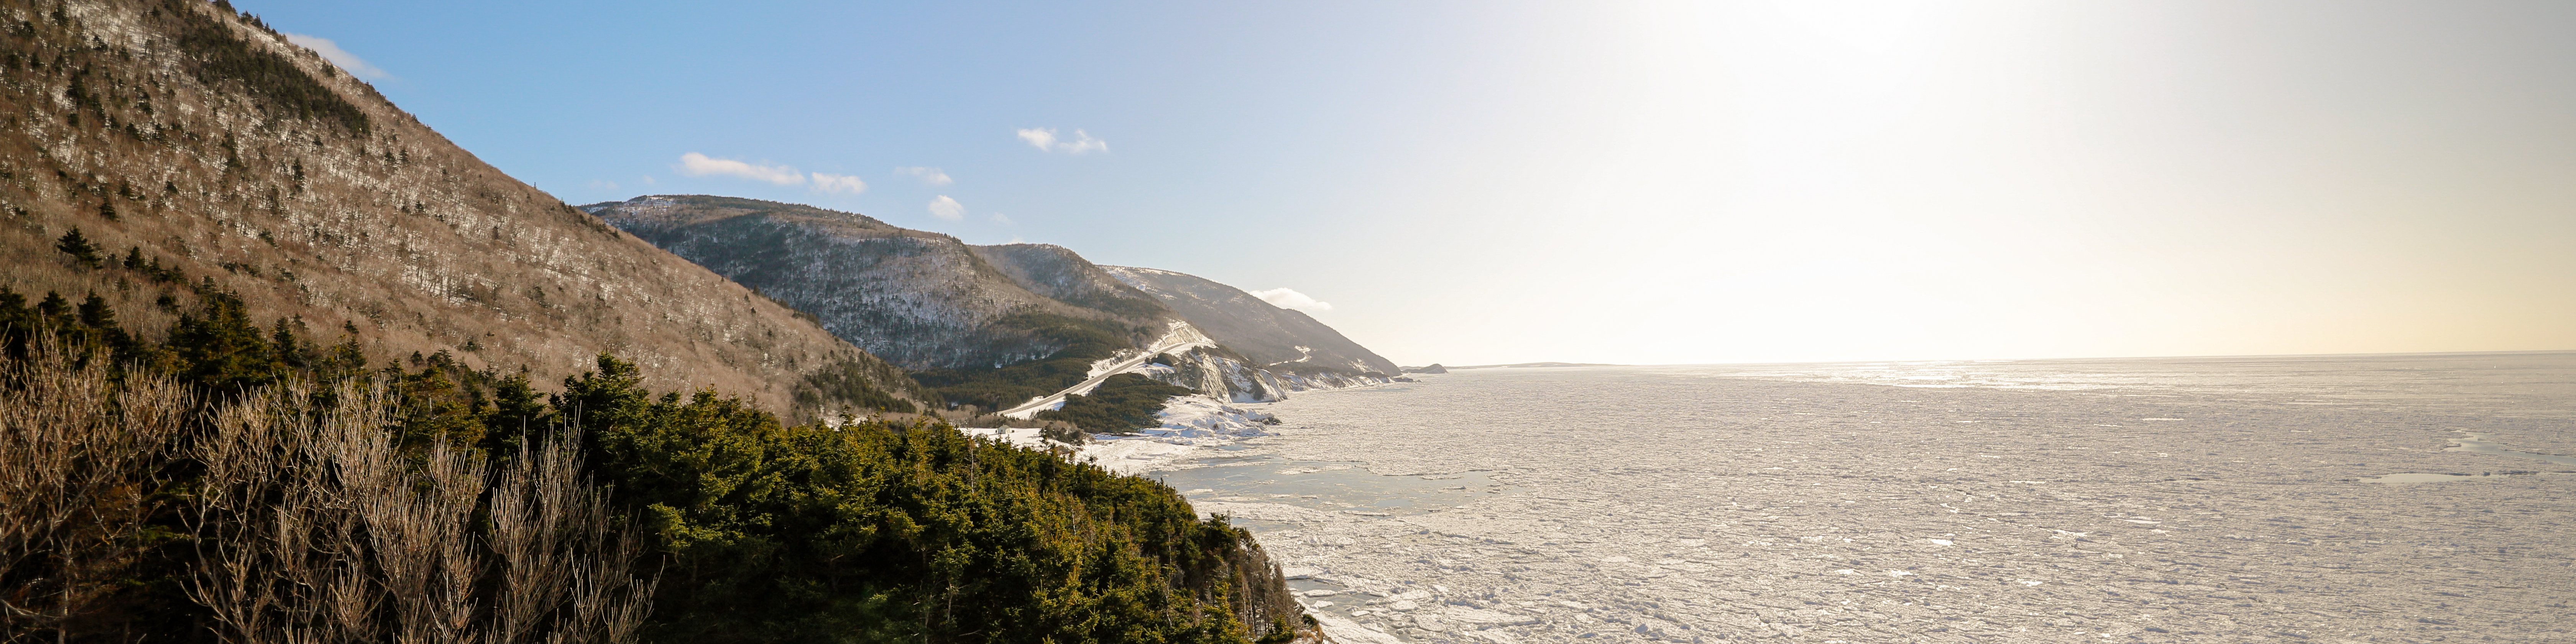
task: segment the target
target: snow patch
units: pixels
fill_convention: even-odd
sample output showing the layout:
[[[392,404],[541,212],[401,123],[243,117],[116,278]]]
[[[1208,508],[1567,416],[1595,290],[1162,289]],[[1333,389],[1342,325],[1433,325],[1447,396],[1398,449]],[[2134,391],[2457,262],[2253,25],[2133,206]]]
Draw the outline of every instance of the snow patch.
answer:
[[[1201,448],[1272,435],[1268,429],[1274,419],[1270,414],[1238,408],[1206,396],[1187,395],[1170,397],[1157,417],[1163,423],[1157,427],[1137,430],[1133,435],[1095,435],[1093,443],[1081,448],[1081,458],[1097,458],[1100,465],[1125,474],[1163,469],[1174,461],[1195,457]]]
[[[1167,468],[1174,462],[1203,456],[1202,449],[1247,439],[1269,436],[1271,414],[1238,408],[1205,396],[1172,396],[1158,415],[1161,426],[1138,430],[1132,435],[1095,435],[1089,443],[1080,446],[1047,439],[1035,428],[960,428],[960,432],[1030,449],[1071,451],[1074,461],[1092,463],[1120,474],[1135,474]]]
[[[1091,365],[1085,380],[1061,391],[1039,397],[999,413],[1004,416],[1022,419],[1033,417],[1037,412],[1061,408],[1066,396],[1089,394],[1110,376],[1131,371],[1144,366],[1154,356],[1163,353],[1215,346],[1215,343],[1185,321],[1172,320],[1165,335],[1143,350],[1121,350],[1113,353],[1112,357],[1097,361]]]

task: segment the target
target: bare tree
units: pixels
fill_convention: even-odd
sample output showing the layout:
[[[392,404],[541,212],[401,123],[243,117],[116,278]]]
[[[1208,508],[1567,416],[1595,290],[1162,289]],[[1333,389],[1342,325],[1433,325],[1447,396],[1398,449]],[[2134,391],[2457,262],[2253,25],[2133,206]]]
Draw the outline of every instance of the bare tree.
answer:
[[[162,376],[135,373],[115,382],[103,356],[81,356],[50,337],[37,337],[27,358],[6,361],[0,369],[0,589],[0,634],[10,641],[31,640],[50,630],[57,642],[70,640],[76,624],[116,588],[116,580],[152,544],[146,535],[160,481],[159,473],[195,402],[184,387]]]
[[[575,436],[563,431],[520,458],[492,468],[466,451],[441,443],[407,455],[388,432],[390,397],[381,387],[359,382],[316,392],[302,384],[277,387],[221,411],[194,455],[206,464],[206,483],[192,517],[204,540],[192,597],[212,609],[227,639],[246,642],[369,642],[481,644],[631,642],[649,601],[651,584],[632,576],[638,544],[614,529],[606,500],[580,476]]]

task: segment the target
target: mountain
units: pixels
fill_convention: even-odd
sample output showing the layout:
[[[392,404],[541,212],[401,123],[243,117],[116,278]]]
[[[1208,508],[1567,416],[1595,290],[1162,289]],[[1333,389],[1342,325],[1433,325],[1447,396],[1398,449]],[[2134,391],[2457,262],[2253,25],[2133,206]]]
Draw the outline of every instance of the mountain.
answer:
[[[1097,369],[1129,369],[1158,381],[1238,402],[1270,401],[1303,388],[1348,386],[1393,376],[1396,366],[1301,313],[1273,307],[1231,287],[1172,272],[1095,265],[1065,247],[1040,244],[970,245],[948,235],[905,229],[862,215],[770,201],[697,195],[655,195],[579,207],[606,222],[820,319],[826,329],[909,370],[948,404],[999,410],[1105,375]]]
[[[1104,267],[1091,263],[1069,249],[1054,244],[1021,244],[971,246],[974,253],[1029,290],[1061,302],[1136,319],[1167,317],[1171,312],[1152,296],[1129,285]]]
[[[1302,312],[1278,307],[1235,287],[1177,272],[1145,268],[1106,266],[1102,268],[1126,284],[1153,296],[1218,342],[1269,369],[1305,373],[1328,372],[1355,375],[1395,375],[1399,367]]]
[[[0,285],[34,299],[52,291],[74,300],[97,294],[131,327],[156,335],[211,295],[235,294],[263,327],[274,321],[322,342],[353,336],[375,359],[442,353],[475,370],[530,370],[540,384],[589,367],[604,350],[644,366],[655,389],[713,388],[782,412],[878,401],[917,387],[898,369],[833,336],[812,319],[587,215],[483,162],[391,104],[367,84],[221,2],[165,0],[115,3],[37,3],[10,10],[0,45],[0,104],[11,117],[0,137],[0,247],[10,266]],[[106,256],[102,262],[55,248],[75,228]]]
[[[1070,344],[1052,331],[1069,324],[1096,328],[1120,337],[1122,346],[1139,346],[1161,331],[1168,313],[1154,298],[1127,288],[1069,252],[1053,253],[1032,246],[972,247],[948,235],[899,228],[865,216],[806,206],[748,199],[692,195],[643,197],[580,207],[620,229],[819,318],[824,328],[875,354],[911,370],[993,368],[1045,358]]]

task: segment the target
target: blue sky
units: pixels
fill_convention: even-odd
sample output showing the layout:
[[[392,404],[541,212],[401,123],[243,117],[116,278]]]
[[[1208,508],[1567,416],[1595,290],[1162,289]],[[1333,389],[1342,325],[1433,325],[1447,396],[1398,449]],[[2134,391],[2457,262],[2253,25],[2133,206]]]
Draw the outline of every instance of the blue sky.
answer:
[[[241,0],[279,30],[325,40],[377,70],[384,94],[481,158],[574,204],[653,194],[707,193],[816,204],[988,244],[1019,240],[1067,245],[1097,262],[1182,270],[1252,290],[1290,288],[1331,305],[1311,313],[1403,364],[1550,360],[1653,363],[2546,349],[2576,346],[2576,122],[2576,11],[2562,3],[1103,3],[342,3]]]

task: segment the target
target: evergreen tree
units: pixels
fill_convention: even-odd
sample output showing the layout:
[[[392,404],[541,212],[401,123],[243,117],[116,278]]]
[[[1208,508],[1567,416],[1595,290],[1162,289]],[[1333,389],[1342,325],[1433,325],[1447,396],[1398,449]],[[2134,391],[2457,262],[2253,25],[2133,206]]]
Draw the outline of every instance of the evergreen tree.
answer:
[[[364,372],[367,361],[363,350],[353,334],[345,337],[341,342],[322,352],[316,359],[312,369],[316,378],[326,380],[356,377]]]
[[[119,328],[114,311],[104,299],[95,293],[90,293],[77,308],[77,319],[81,325],[92,329],[106,330]]]
[[[422,359],[415,353],[414,364],[421,365],[419,372],[407,374],[397,371],[388,374],[399,399],[398,438],[407,447],[420,448],[438,442],[461,446],[475,446],[485,443],[486,430],[483,420],[490,410],[481,390],[470,382],[476,374],[457,365],[447,351],[442,351]]]
[[[75,227],[59,239],[56,246],[58,250],[72,255],[77,264],[90,268],[101,268],[102,262],[99,248],[82,234],[79,228]]]
[[[24,296],[4,287],[0,287],[0,344],[0,349],[4,349],[8,357],[23,357],[27,348],[27,340],[42,324],[35,310],[28,307]]]
[[[582,428],[596,440],[597,434],[621,423],[634,420],[649,400],[649,394],[641,386],[640,370],[632,363],[620,360],[603,351],[595,358],[595,370],[564,379],[565,392],[550,396],[552,406],[558,414],[569,415],[562,421],[572,423]]]
[[[180,362],[180,379],[219,392],[231,392],[273,381],[282,373],[284,366],[276,360],[272,347],[262,338],[261,330],[246,317],[241,302],[229,293],[212,292],[206,296],[203,310],[199,314],[183,315],[173,326],[169,341]]]
[[[276,353],[277,361],[289,369],[305,370],[312,366],[313,348],[300,340],[293,332],[285,318],[279,318],[274,322],[270,342]]]
[[[35,306],[36,321],[47,328],[56,329],[71,326],[75,321],[73,306],[57,292],[49,291],[44,299]]]
[[[524,447],[527,436],[539,434],[551,424],[546,421],[544,402],[540,401],[525,372],[502,379],[495,387],[492,410],[485,418],[485,448],[497,455],[513,454]]]

